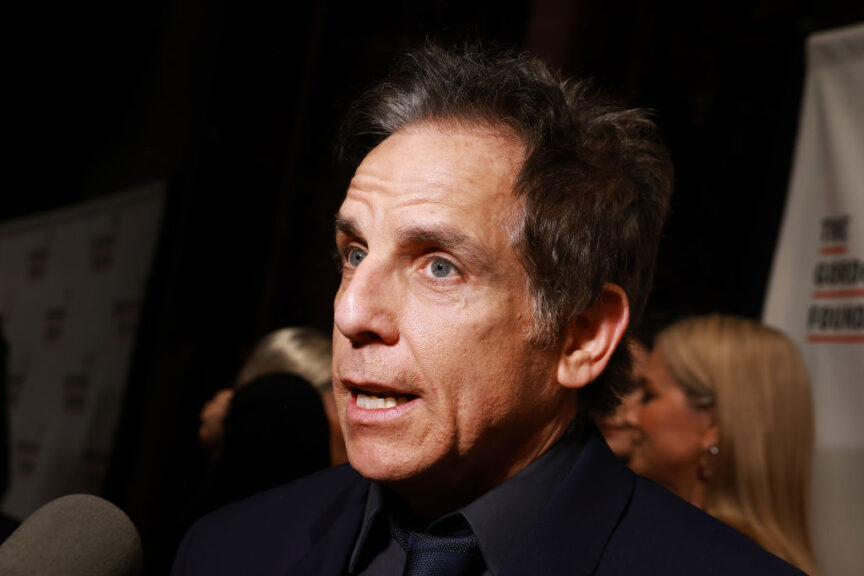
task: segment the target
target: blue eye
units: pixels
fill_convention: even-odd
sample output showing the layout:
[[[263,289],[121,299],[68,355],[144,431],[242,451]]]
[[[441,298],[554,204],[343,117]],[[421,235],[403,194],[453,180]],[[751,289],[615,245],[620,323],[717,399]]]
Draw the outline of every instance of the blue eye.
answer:
[[[356,267],[364,260],[366,256],[366,252],[356,247],[350,247],[347,253],[347,259],[350,266]]]
[[[453,264],[446,260],[442,259],[436,259],[431,262],[430,266],[430,270],[433,276],[440,278],[447,277],[452,272],[454,268]]]

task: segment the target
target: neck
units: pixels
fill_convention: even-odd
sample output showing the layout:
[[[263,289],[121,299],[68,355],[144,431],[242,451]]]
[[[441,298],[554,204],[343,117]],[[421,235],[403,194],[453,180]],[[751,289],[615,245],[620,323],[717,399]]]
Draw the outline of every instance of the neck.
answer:
[[[407,482],[396,484],[389,484],[389,488],[401,495],[415,516],[425,520],[433,520],[463,507],[505,482],[522,471],[538,459],[560,440],[566,432],[572,420],[566,421],[562,418],[560,425],[556,425],[549,429],[541,442],[535,443],[516,458],[512,452],[513,443],[503,441],[498,444],[502,450],[486,450],[482,459],[475,455],[468,455],[464,459],[472,462],[473,466],[458,473],[460,466],[455,462],[440,467],[437,474],[432,471],[421,478],[415,478]],[[511,462],[510,466],[502,468],[501,464],[508,456]]]
[[[677,487],[673,491],[679,496],[683,498],[696,507],[704,510],[705,506],[706,496],[707,491],[705,482],[697,478],[690,482],[686,485]]]

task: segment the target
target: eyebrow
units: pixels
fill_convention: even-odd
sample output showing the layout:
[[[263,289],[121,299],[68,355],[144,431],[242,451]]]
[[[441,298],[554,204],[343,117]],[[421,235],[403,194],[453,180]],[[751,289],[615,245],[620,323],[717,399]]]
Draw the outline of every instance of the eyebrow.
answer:
[[[494,261],[490,254],[470,240],[466,234],[446,224],[425,224],[423,225],[409,225],[397,231],[399,237],[409,244],[432,247],[450,252],[476,272],[495,273]]]
[[[398,235],[409,243],[429,245],[435,245],[447,250],[456,249],[466,245],[467,237],[465,234],[444,225],[430,225],[428,226],[408,226],[398,231]],[[467,248],[474,249],[472,245]]]
[[[342,218],[337,214],[334,219],[335,228],[337,233],[347,236],[354,237],[359,237],[363,236],[359,233],[359,227],[354,219],[350,219]]]
[[[424,225],[422,226],[407,226],[397,231],[398,237],[408,243],[414,244],[435,245],[446,250],[456,249],[465,246],[470,250],[475,250],[474,246],[466,245],[467,235],[445,225]],[[347,236],[359,238],[363,236],[360,232],[358,223],[354,219],[341,217],[337,215],[334,220],[336,232]]]
[[[441,224],[425,224],[421,225],[409,225],[397,230],[398,239],[408,245],[433,247],[452,253],[475,270],[490,273],[495,271],[493,260],[487,252],[469,240],[467,235],[452,227]],[[352,238],[363,238],[359,225],[354,219],[341,217],[337,215],[335,219],[335,227],[338,234]]]

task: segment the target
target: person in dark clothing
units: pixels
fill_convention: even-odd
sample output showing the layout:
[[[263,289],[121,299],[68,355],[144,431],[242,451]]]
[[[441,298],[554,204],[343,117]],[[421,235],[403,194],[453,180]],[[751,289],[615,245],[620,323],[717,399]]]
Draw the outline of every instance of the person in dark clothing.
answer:
[[[311,328],[292,327],[271,332],[258,342],[240,370],[233,387],[218,391],[200,413],[199,443],[213,458],[196,489],[189,497],[176,528],[181,534],[198,518],[220,507],[331,465],[331,426],[325,407],[330,385],[331,348],[329,338]]]
[[[594,426],[577,415],[602,413],[615,406],[619,386],[628,385],[630,365],[625,335],[630,320],[640,317],[650,288],[657,245],[672,186],[671,163],[655,127],[643,111],[618,108],[582,82],[560,79],[536,58],[472,47],[451,51],[431,46],[406,54],[386,79],[359,99],[344,121],[342,155],[356,169],[336,218],[336,247],[342,263],[342,280],[334,301],[333,388],[350,464],[322,471],[223,509],[197,523],[188,533],[172,567],[174,576],[245,574],[498,576],[551,575],[791,575],[799,572],[740,534],[653,483],[636,477],[614,456]]]
[[[259,377],[236,391],[225,419],[221,453],[215,462],[212,474],[211,493],[207,508],[214,509],[330,466],[328,421],[318,392],[302,378],[293,374],[276,373]]]

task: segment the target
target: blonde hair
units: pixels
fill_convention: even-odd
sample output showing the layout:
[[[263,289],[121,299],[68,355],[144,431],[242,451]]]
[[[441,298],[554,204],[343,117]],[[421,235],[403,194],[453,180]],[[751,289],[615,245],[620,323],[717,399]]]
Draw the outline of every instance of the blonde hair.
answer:
[[[320,392],[329,386],[331,378],[332,345],[330,339],[316,329],[304,327],[293,327],[278,330],[267,335],[258,342],[237,376],[234,387],[239,388],[262,376],[275,373],[290,373],[304,378]]]
[[[682,387],[694,407],[712,406],[719,435],[719,453],[713,457],[710,476],[706,480],[706,512],[743,532],[769,551],[814,576],[816,572],[809,527],[813,433],[812,398],[806,367],[796,346],[780,332],[750,320],[722,315],[712,315],[684,320],[668,328],[659,335],[656,345],[666,362],[673,380]]]

